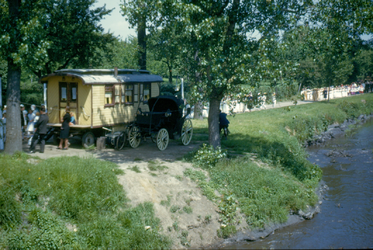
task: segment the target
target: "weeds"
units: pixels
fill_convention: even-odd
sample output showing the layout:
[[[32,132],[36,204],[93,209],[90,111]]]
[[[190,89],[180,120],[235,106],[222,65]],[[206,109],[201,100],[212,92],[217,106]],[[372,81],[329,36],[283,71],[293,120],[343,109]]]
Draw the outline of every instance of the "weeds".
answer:
[[[162,171],[166,169],[168,169],[168,167],[160,164],[158,162],[154,161],[149,161],[148,164],[148,169],[151,171]]]
[[[129,169],[137,173],[141,173],[141,171],[137,165],[130,167]]]
[[[184,212],[188,214],[191,214],[193,211],[192,207],[188,206],[184,206],[183,209]]]

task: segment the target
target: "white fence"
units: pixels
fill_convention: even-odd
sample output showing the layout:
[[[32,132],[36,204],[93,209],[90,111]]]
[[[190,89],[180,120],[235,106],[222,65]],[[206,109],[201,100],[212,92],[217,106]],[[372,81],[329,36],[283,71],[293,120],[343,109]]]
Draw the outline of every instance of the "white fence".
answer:
[[[340,98],[358,94],[363,93],[363,88],[358,86],[356,87],[346,87],[330,88],[330,93],[328,91],[325,99],[324,88],[314,89],[309,89],[301,91],[301,95],[303,95],[305,101],[323,101],[328,99],[328,95],[330,94],[329,98],[332,99]],[[239,113],[250,112],[245,103],[231,102],[229,103],[233,104],[233,113]],[[230,113],[231,108],[227,101],[222,101],[220,105],[220,109],[225,113]],[[209,107],[204,106],[202,112],[202,116],[206,118],[208,117]],[[192,108],[191,119],[194,116],[193,107]],[[272,106],[272,104],[266,103],[267,107],[268,105]],[[267,98],[267,100],[272,100],[272,98]],[[258,110],[258,108],[254,108],[253,110]]]

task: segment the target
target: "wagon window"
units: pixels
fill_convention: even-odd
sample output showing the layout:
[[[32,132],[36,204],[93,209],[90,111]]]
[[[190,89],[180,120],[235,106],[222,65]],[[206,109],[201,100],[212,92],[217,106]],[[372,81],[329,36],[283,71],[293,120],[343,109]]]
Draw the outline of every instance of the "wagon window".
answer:
[[[122,102],[129,104],[131,104],[135,102],[138,102],[138,84],[126,84],[125,87],[124,97],[122,94]]]
[[[113,100],[114,102],[113,97],[114,95],[113,94],[114,86],[112,85],[108,85],[110,86],[105,86],[105,106],[109,106],[113,105]]]
[[[125,103],[133,103],[133,84],[128,84],[126,85],[125,98]]]
[[[120,93],[121,93],[120,89],[120,85],[116,85],[115,88],[115,103],[120,103]]]
[[[76,101],[77,99],[77,87],[75,86],[71,86],[71,101]],[[71,85],[73,85],[72,83]]]
[[[67,83],[60,83],[60,102],[66,102],[67,100]]]
[[[134,102],[138,102],[138,84],[133,84],[134,88]]]
[[[149,99],[151,95],[151,84],[149,83],[145,83],[140,85],[140,92],[142,96],[144,102],[147,102]]]

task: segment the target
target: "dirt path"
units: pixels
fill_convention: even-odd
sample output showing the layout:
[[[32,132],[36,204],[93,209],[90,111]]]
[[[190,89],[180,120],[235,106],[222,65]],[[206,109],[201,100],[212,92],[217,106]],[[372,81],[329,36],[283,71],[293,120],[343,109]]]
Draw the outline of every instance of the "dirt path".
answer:
[[[138,148],[134,149],[126,146],[123,150],[117,151],[110,149],[105,149],[101,151],[82,149],[78,142],[73,142],[69,150],[59,150],[55,145],[47,144],[45,150],[44,154],[39,153],[39,147],[37,146],[35,155],[43,159],[52,157],[65,156],[94,157],[99,159],[106,160],[116,163],[120,168],[124,170],[125,174],[118,177],[119,183],[123,186],[125,191],[133,206],[145,202],[151,202],[154,204],[155,214],[161,221],[163,233],[171,237],[174,243],[173,248],[178,249],[188,247],[196,248],[201,247],[206,247],[218,243],[217,231],[220,227],[219,219],[219,215],[216,211],[217,207],[203,195],[197,185],[182,173],[187,169],[192,167],[190,163],[182,162],[181,157],[187,153],[197,148],[199,144],[192,143],[186,147],[175,141],[170,141],[168,148],[164,151],[159,151],[154,143],[149,141],[141,144]],[[28,147],[24,143],[24,150],[28,153]]]

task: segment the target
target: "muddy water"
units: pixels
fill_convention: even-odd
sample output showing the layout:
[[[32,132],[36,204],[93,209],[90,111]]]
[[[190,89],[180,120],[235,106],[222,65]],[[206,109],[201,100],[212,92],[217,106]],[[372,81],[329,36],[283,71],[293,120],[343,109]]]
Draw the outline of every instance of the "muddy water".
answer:
[[[330,189],[324,193],[321,208],[321,213],[316,215],[314,219],[305,221],[274,232],[273,234],[262,240],[231,246],[228,248],[239,249],[261,249],[265,248],[278,249],[289,249],[314,248],[318,249],[353,248],[373,248],[373,121],[371,120],[348,137],[342,137],[332,140],[324,147],[314,147],[308,149],[310,161],[319,165],[323,171],[323,180]]]

